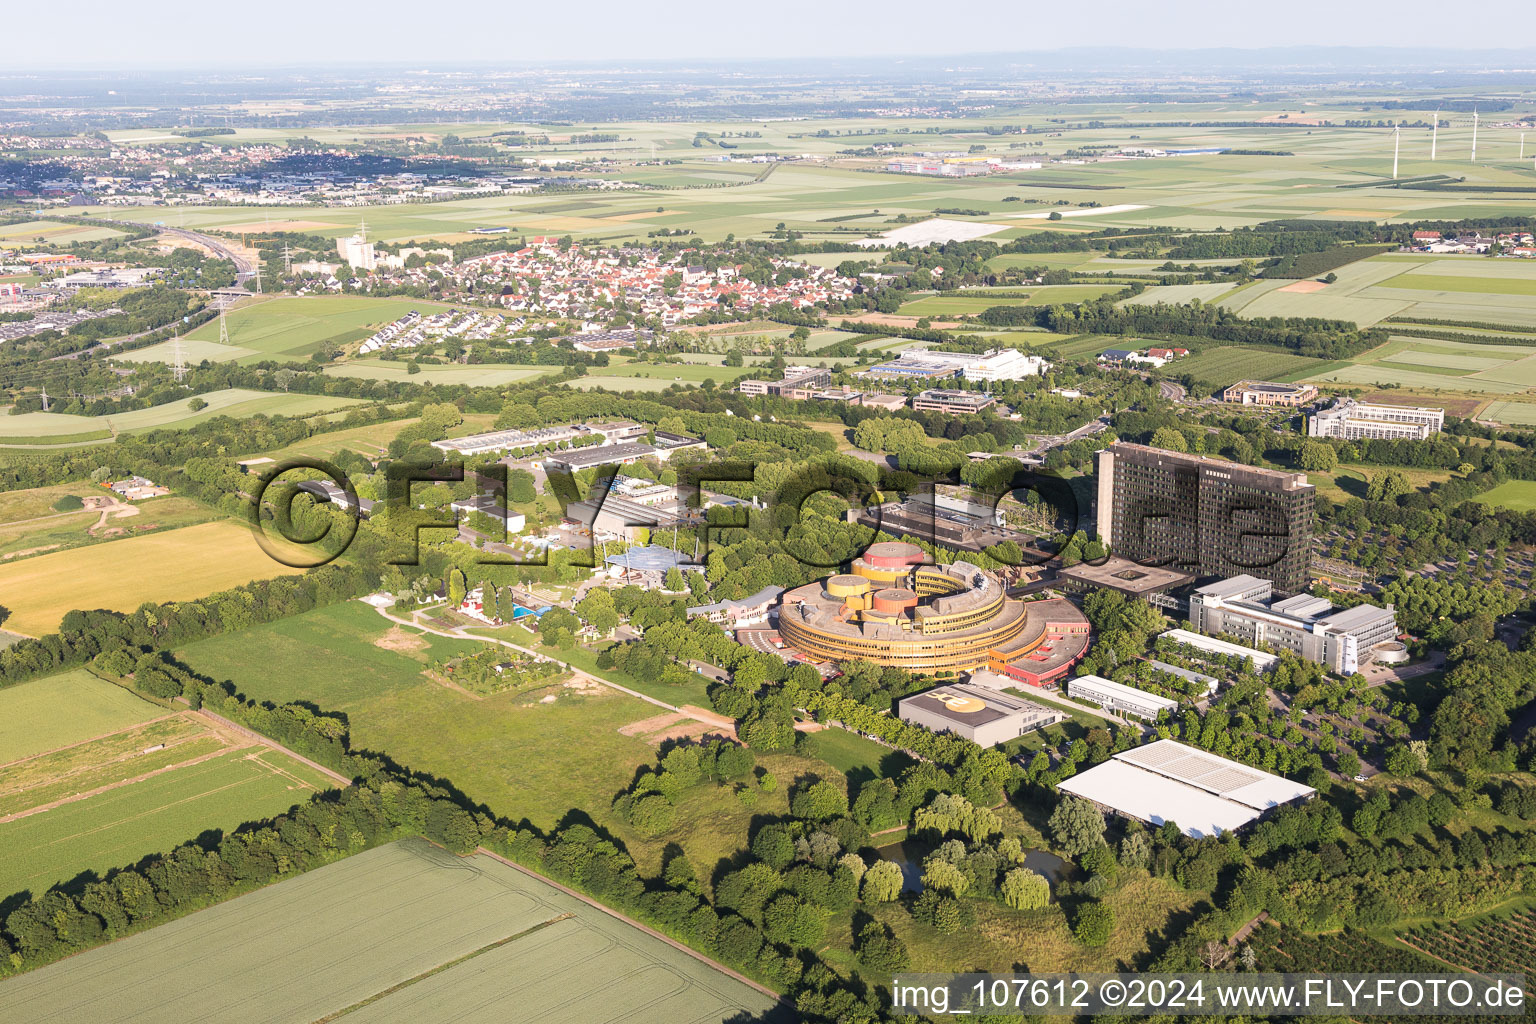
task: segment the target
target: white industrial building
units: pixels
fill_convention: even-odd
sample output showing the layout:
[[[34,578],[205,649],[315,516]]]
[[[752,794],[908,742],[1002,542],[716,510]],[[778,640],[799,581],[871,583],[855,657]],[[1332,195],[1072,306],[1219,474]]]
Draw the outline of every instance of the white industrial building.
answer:
[[[1393,607],[1363,604],[1337,612],[1329,600],[1303,593],[1283,600],[1272,600],[1273,583],[1247,574],[1198,587],[1189,598],[1189,621],[1201,633],[1231,635],[1252,644],[1288,650],[1305,660],[1320,664],[1341,676],[1355,673],[1377,645],[1394,641],[1399,632]]]
[[[916,348],[905,351],[895,360],[872,367],[867,373],[874,375],[918,378],[955,376],[974,381],[1015,380],[1042,375],[1050,370],[1051,364],[1041,357],[1011,348],[992,349],[984,353],[947,352]]]
[[[1095,675],[1084,675],[1069,680],[1066,685],[1067,695],[1072,698],[1092,702],[1107,711],[1133,716],[1153,722],[1161,711],[1173,712],[1179,705],[1178,700],[1165,697]]]
[[[1359,402],[1349,397],[1340,397],[1328,408],[1320,410],[1308,419],[1308,432],[1311,437],[1351,440],[1364,439],[1412,439],[1423,440],[1443,429],[1445,413],[1443,409],[1384,405]]]
[[[355,235],[337,239],[337,253],[354,269],[374,270],[378,264],[374,244],[367,241],[365,225],[360,223],[359,231]]]
[[[1060,782],[1059,790],[1089,800],[1103,809],[1159,826],[1172,821],[1187,835],[1196,838],[1215,836],[1243,827],[1275,808],[1316,795],[1313,788],[1166,738],[1114,755],[1110,760]]]
[[[554,444],[563,442],[588,433],[584,428],[575,426],[558,426],[531,430],[500,430],[431,442],[432,446],[443,452],[471,455],[533,447],[544,444]]]

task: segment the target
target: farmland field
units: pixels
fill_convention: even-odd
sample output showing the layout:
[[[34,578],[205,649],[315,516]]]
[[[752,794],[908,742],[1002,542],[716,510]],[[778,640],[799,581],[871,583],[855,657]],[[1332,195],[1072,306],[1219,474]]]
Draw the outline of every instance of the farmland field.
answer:
[[[1517,426],[1527,426],[1536,425],[1536,404],[1506,400],[1492,402],[1482,414],[1482,418]]]
[[[328,459],[343,450],[351,450],[372,456],[387,449],[388,444],[406,427],[419,422],[418,418],[406,418],[316,434],[281,449],[266,453],[270,457],[280,459],[285,457],[300,456]],[[496,416],[488,414],[467,414],[461,425],[453,430],[455,434],[466,434],[490,430]]]
[[[0,689],[0,764],[8,764],[50,750],[82,742],[102,734],[131,727],[166,714],[165,710],[81,669],[74,669]]]
[[[584,1024],[599,1020],[700,1024],[769,1011],[772,1000],[640,930],[487,856],[460,859],[417,839],[366,852],[0,984],[0,1014],[12,1020],[109,1020],[122,1024],[159,1024],[171,1005],[182,1020],[240,1020],[258,1004],[268,1022],[309,1022],[341,1014],[355,1021],[536,1019],[554,1024]]]
[[[11,224],[0,225],[0,242],[21,243],[31,242],[40,238],[49,244],[67,244],[71,242],[84,242],[97,241],[121,236],[122,232],[113,229],[91,224],[77,224],[66,221],[34,220]]]
[[[484,646],[474,641],[449,639],[402,628],[394,628],[370,606],[353,600],[247,630],[222,635],[191,644],[176,654],[195,670],[217,680],[234,679],[248,698],[279,703],[309,699],[326,710],[355,711],[389,694],[423,683],[422,671],[432,661],[479,650]],[[252,673],[252,667],[264,664],[283,664],[282,673]],[[336,672],[337,665],[350,666],[352,671]]]
[[[1180,373],[1188,373],[1217,387],[1225,387],[1242,379],[1289,381],[1317,371],[1329,364],[1324,360],[1292,354],[1283,350],[1234,346],[1225,346],[1190,355],[1172,364],[1170,368]]]
[[[12,613],[4,625],[14,631],[35,635],[55,631],[68,610],[103,608],[130,612],[146,602],[195,599],[242,583],[301,571],[278,563],[262,551],[245,525],[223,520],[48,554],[0,565],[0,588]]]
[[[1155,286],[1147,288],[1142,294],[1123,300],[1121,304],[1153,305],[1158,303],[1175,304],[1184,304],[1196,300],[1203,302],[1212,302],[1234,289],[1232,283],[1203,283],[1187,285]]]
[[[1086,284],[1080,285],[1029,286],[1019,289],[1028,293],[1028,299],[989,296],[983,292],[973,295],[930,295],[902,304],[897,315],[928,317],[971,315],[996,305],[1048,305],[1053,303],[1082,302],[1119,290],[1119,286]]]
[[[332,396],[264,392],[235,387],[194,396],[207,406],[194,412],[189,406],[191,399],[120,413],[93,417],[37,412],[8,416],[0,420],[0,432],[13,443],[32,438],[42,441],[74,434],[99,434],[106,440],[117,434],[139,433],[162,428],[185,428],[218,416],[244,418],[259,415],[305,416],[334,411],[362,403],[361,399]]]
[[[366,337],[372,329],[390,322],[414,309],[426,312],[450,308],[443,304],[424,300],[343,296],[292,296],[257,301],[235,308],[226,315],[231,347],[219,346],[219,323],[215,319],[196,328],[182,342],[185,358],[192,362],[207,359],[214,361],[234,360],[244,364],[264,361],[303,361],[325,344],[336,345]],[[123,355],[131,361],[171,362],[174,343],[167,342]]]
[[[473,386],[499,386],[559,372],[559,367],[500,364],[422,364],[418,374],[411,374],[405,363],[381,359],[365,358],[348,360],[324,367],[325,374],[372,380]]]
[[[333,785],[322,774],[285,755],[260,746],[241,749],[229,748],[112,789],[0,823],[0,892],[40,891],[84,872],[133,864],[146,855],[163,852],[209,829],[231,829],[243,823],[277,814]]]

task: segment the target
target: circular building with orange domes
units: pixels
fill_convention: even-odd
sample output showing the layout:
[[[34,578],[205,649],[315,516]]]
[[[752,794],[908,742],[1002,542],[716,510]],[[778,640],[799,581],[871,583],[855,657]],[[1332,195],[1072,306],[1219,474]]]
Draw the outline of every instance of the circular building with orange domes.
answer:
[[[1033,685],[1050,685],[1083,655],[1088,641],[1088,621],[1076,607],[1063,600],[1024,602],[1009,599],[998,579],[971,563],[959,561],[943,566],[929,562],[923,548],[904,542],[874,543],[844,572],[784,594],[780,610],[778,631],[782,640],[813,663],[862,659],[924,673],[972,670],[985,667]]]

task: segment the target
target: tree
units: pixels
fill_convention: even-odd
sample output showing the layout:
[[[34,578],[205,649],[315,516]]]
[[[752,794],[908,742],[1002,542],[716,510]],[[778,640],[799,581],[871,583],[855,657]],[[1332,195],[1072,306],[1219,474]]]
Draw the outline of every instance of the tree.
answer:
[[[463,571],[457,567],[451,567],[448,574],[447,585],[448,599],[450,606],[456,607],[462,603],[467,591],[467,584]]]
[[[1188,443],[1183,433],[1173,427],[1161,427],[1154,432],[1150,440],[1151,447],[1182,453],[1187,453],[1189,449]]]
[[[776,871],[782,871],[794,861],[796,852],[792,826],[785,824],[770,824],[761,828],[753,838],[751,844],[751,853]]]
[[[490,580],[484,580],[480,586],[481,594],[482,613],[488,618],[494,620],[499,618],[499,602],[497,589]]]
[[[1367,500],[1381,502],[1395,502],[1400,498],[1412,492],[1413,488],[1404,474],[1394,470],[1389,470],[1373,476],[1367,488]]]
[[[1079,855],[1105,843],[1104,837],[1105,823],[1102,812],[1090,801],[1074,796],[1066,796],[1061,799],[1051,816],[1048,823],[1057,846],[1073,856]]]
[[[1110,938],[1114,925],[1114,915],[1110,908],[1101,902],[1093,901],[1085,901],[1076,911],[1073,927],[1074,936],[1085,946],[1094,947],[1104,946]]]
[[[682,571],[678,567],[672,566],[666,571],[664,579],[664,586],[666,590],[674,592],[680,592],[687,588]]]
[[[1008,871],[1003,880],[1000,891],[1006,904],[1015,910],[1039,910],[1048,905],[1050,896],[1049,884],[1044,877],[1027,868],[1020,867]]]
[[[848,813],[847,797],[843,790],[826,780],[820,780],[794,793],[790,800],[790,812],[795,816],[819,821],[841,816]]]
[[[886,924],[872,920],[859,932],[856,949],[857,958],[862,965],[876,971],[894,973],[906,970],[910,965],[910,957],[906,946]]]
[[[575,605],[575,612],[599,633],[605,635],[617,626],[619,618],[611,592],[605,589],[600,588],[589,591],[585,597]]]
[[[879,860],[866,871],[862,880],[861,897],[865,903],[879,903],[892,902],[898,898],[903,888],[903,877],[900,867],[891,861]]]
[[[935,890],[958,896],[964,895],[969,888],[969,877],[953,863],[935,856],[929,858],[925,864],[922,878],[925,890]]]
[[[1301,443],[1298,455],[1298,465],[1302,470],[1310,472],[1324,472],[1334,470],[1338,464],[1337,454],[1333,447],[1323,442],[1308,440]]]

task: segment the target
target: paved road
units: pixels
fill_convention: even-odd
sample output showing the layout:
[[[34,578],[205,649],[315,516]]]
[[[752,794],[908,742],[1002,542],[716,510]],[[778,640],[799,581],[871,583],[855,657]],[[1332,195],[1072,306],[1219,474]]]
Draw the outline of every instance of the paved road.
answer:
[[[1161,396],[1175,402],[1180,402],[1186,397],[1186,390],[1182,385],[1169,381],[1161,381],[1159,384],[1159,392]]]

